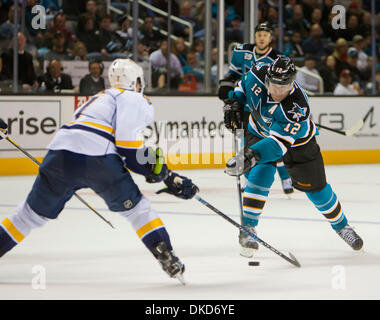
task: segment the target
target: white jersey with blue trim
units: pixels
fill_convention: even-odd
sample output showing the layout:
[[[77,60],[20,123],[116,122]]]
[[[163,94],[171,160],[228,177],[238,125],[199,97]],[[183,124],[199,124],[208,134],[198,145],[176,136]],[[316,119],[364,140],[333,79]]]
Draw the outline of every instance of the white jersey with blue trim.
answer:
[[[143,94],[128,90],[112,88],[101,92],[94,96],[85,104],[75,112],[71,122],[61,127],[47,148],[53,150],[66,150],[77,153],[93,156],[100,156],[108,154],[118,154],[117,149],[138,149],[143,147],[143,130],[154,120],[154,110],[151,101]]]

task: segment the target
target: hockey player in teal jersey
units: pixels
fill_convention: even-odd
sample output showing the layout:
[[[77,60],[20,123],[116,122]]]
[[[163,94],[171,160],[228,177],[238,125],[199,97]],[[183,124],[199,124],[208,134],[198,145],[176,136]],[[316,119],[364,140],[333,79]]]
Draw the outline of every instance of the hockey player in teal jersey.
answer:
[[[271,64],[281,53],[270,47],[272,39],[272,29],[267,24],[263,23],[256,26],[255,31],[255,44],[245,43],[238,46],[234,49],[228,73],[226,77],[218,82],[220,85],[218,94],[220,99],[224,101],[228,100],[228,92],[234,90],[235,84],[240,79],[254,66],[260,64]],[[284,166],[283,161],[279,160],[277,163],[277,170],[281,179],[283,189],[286,194],[292,193],[293,191],[290,177]],[[244,129],[247,130],[247,121],[248,123],[249,110],[247,109],[243,117],[244,125]]]
[[[230,98],[235,100],[235,112],[226,124],[227,127],[237,127],[245,106],[250,109],[248,130],[246,138],[246,146],[234,157],[229,160],[227,164],[226,173],[233,176],[240,175],[248,171],[248,184],[243,195],[244,223],[250,231],[254,232],[267,199],[273,181],[276,168],[274,163],[278,158],[283,158],[285,166],[291,177],[294,188],[306,193],[306,195],[327,220],[340,237],[355,250],[360,250],[363,245],[363,241],[348,223],[338,198],[326,180],[324,165],[320,149],[315,137],[318,133],[315,125],[311,119],[308,98],[301,86],[295,81],[296,69],[290,58],[281,55],[271,65],[255,66],[245,75],[233,92],[230,92]],[[252,255],[258,244],[247,235],[244,240],[248,243],[252,250]],[[236,108],[236,104],[240,104],[240,110]]]

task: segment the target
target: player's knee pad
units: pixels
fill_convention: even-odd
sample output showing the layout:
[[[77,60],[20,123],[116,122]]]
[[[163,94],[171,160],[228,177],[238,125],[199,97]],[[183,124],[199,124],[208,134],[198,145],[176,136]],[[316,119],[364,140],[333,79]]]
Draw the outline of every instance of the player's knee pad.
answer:
[[[29,234],[32,229],[43,226],[49,219],[41,216],[32,210],[26,201],[25,201],[17,207],[16,212],[12,213],[2,224],[7,226],[8,231],[18,236],[16,238],[22,239]]]
[[[276,167],[275,162],[271,163],[256,164],[250,171],[248,178],[248,186],[252,186],[252,185],[266,188],[270,188],[272,185],[274,181],[274,176],[276,171]]]

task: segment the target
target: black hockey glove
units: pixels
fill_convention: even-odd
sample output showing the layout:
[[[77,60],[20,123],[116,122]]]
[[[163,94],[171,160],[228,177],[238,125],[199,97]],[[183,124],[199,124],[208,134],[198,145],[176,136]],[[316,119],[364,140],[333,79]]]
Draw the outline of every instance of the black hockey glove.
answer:
[[[225,79],[221,79],[223,80],[219,80],[218,96],[220,100],[224,101],[224,100],[228,99],[228,95],[229,91],[233,91],[234,89],[234,82],[231,80]]]
[[[7,129],[8,127],[6,123],[1,119],[0,120],[0,132],[1,130],[0,136],[0,140],[4,138],[2,137],[7,135]]]
[[[224,123],[226,128],[230,130],[235,131],[236,129],[240,129],[243,127],[242,123],[243,121],[244,109],[242,105],[237,101],[233,99],[227,99],[223,108],[224,114]]]
[[[231,176],[239,176],[243,174],[252,168],[260,158],[259,154],[255,151],[247,147],[243,149],[242,149],[233,157],[227,162],[226,166],[225,173]]]
[[[193,198],[198,191],[199,193],[199,188],[191,181],[193,180],[186,178],[188,177],[181,176],[169,170],[168,178],[164,179],[164,183],[168,186],[156,192],[158,194],[165,192],[185,200]]]
[[[156,183],[160,182],[164,180],[168,177],[168,169],[166,164],[164,163],[163,152],[161,148],[156,148],[155,152],[151,147],[148,151],[150,154],[155,160],[152,165],[152,170],[151,174],[148,175],[144,178],[146,178],[146,182],[151,183]]]

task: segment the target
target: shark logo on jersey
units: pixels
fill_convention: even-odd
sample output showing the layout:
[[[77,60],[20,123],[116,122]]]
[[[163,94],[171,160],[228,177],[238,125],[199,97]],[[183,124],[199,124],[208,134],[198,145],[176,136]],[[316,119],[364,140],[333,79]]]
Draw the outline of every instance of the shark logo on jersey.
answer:
[[[292,118],[293,120],[294,118],[297,122],[300,121],[301,118],[306,116],[306,114],[307,108],[301,108],[297,103],[293,103],[294,106],[293,106],[292,110],[288,111],[288,113],[293,115]]]

